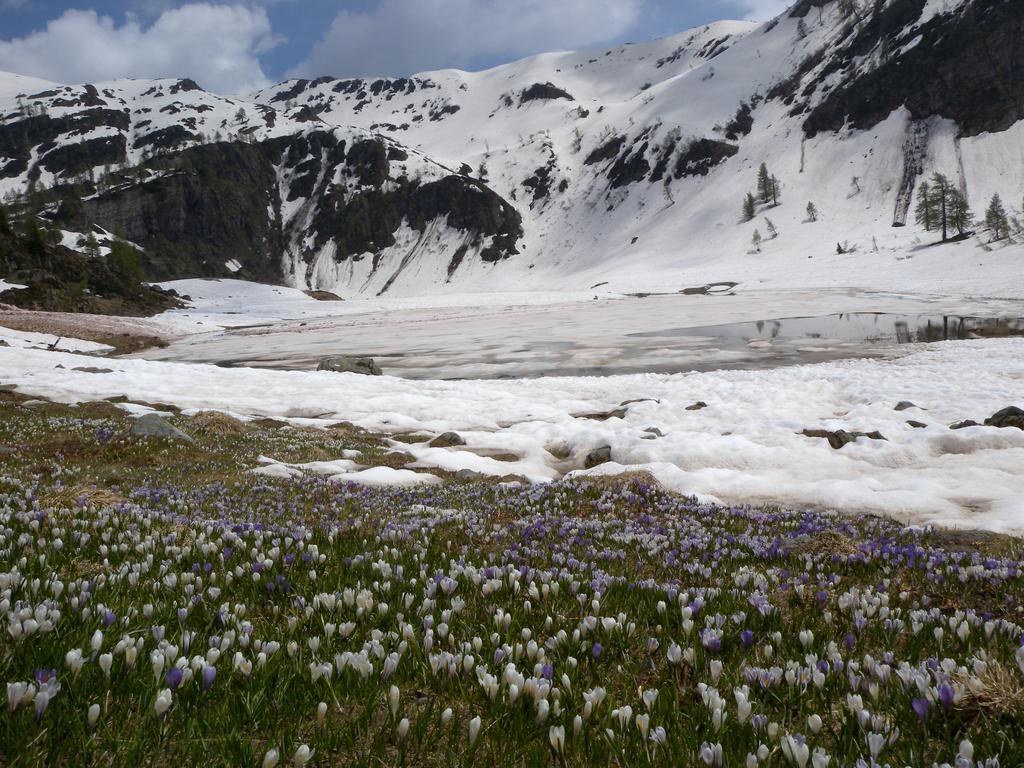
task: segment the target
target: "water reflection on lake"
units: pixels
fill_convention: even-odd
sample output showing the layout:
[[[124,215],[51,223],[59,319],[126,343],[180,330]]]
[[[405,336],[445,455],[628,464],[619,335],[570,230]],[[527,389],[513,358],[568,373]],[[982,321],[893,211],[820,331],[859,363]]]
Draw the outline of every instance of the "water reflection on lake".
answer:
[[[873,343],[893,342],[898,344],[919,343],[989,337],[1024,335],[1024,320],[1018,319],[941,316],[899,315],[880,313],[847,313],[825,316],[792,318],[689,328],[680,328],[630,334],[639,338],[698,337],[721,340],[733,343],[765,341],[827,340],[831,341]]]

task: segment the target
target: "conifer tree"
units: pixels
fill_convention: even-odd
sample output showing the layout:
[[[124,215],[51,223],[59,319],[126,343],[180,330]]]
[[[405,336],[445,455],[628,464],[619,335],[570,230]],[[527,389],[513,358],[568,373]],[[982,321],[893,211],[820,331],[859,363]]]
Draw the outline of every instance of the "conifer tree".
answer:
[[[92,258],[97,258],[100,254],[100,247],[93,231],[90,230],[85,239],[84,246],[86,255]]]
[[[772,178],[765,163],[762,163],[758,172],[757,189],[759,198],[762,203],[768,203],[773,199]]]
[[[776,228],[774,224],[771,220],[766,217],[765,220],[766,228],[769,240],[773,240],[778,237],[778,233]]]
[[[949,225],[956,229],[958,236],[964,236],[973,222],[973,214],[971,210],[966,196],[955,188],[950,191],[949,206]]]
[[[808,202],[806,210],[808,222],[812,223],[817,222],[818,218],[818,211],[813,201]]]
[[[761,245],[763,238],[759,230],[755,229],[752,237],[751,241],[755,248],[757,253],[761,253]]]
[[[922,223],[927,220],[930,225],[928,228],[942,229],[942,242],[948,241],[952,215],[954,193],[959,194],[944,174],[937,172],[932,175],[930,182],[927,186],[927,192],[923,198],[919,194],[918,211],[918,221]]]
[[[986,211],[985,222],[986,226],[992,233],[993,240],[998,241],[1005,238],[1009,233],[1009,223],[1007,214],[1000,197],[998,193],[994,194]]]
[[[752,221],[756,213],[756,201],[753,195],[748,192],[743,203],[743,220],[746,222]]]
[[[915,212],[915,218],[917,223],[925,228],[926,231],[931,231],[935,225],[934,209],[932,205],[930,187],[928,182],[924,180],[919,187]]]

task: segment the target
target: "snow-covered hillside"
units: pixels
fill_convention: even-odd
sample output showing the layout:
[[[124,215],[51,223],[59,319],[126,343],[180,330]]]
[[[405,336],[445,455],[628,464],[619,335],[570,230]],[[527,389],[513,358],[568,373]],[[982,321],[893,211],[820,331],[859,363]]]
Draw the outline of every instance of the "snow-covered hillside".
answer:
[[[996,192],[1017,218],[1024,193],[1024,97],[1019,76],[1024,9],[1012,0],[887,0],[870,4],[838,0],[804,0],[767,25],[725,21],[657,41],[582,53],[547,54],[479,73],[441,71],[400,79],[289,81],[244,98],[215,97],[187,81],[122,82],[65,88],[11,77],[0,81],[0,189],[24,190],[32,177],[48,187],[118,164],[144,169],[114,190],[96,190],[85,214],[109,229],[121,224],[135,242],[172,241],[175,229],[141,224],[143,206],[124,201],[125,192],[169,174],[219,175],[236,157],[208,157],[223,145],[270,148],[252,162],[266,215],[245,247],[259,252],[247,261],[235,252],[164,270],[162,276],[247,274],[350,295],[518,290],[674,290],[723,280],[766,286],[852,285],[887,289],[924,283],[932,290],[1020,293],[1024,248],[1010,240],[991,245],[982,229],[964,243],[926,249],[937,237],[914,224],[912,200],[918,183],[936,170],[949,176],[980,214]],[[780,183],[779,205],[758,204],[754,220],[743,222],[742,205],[763,162]],[[22,124],[43,120],[55,135],[24,143]],[[165,191],[185,215],[194,215],[185,193]],[[206,239],[232,235],[212,225]],[[259,206],[249,200],[241,213],[250,218]],[[756,230],[764,238],[759,251],[751,242]],[[264,270],[253,259],[274,262]]]

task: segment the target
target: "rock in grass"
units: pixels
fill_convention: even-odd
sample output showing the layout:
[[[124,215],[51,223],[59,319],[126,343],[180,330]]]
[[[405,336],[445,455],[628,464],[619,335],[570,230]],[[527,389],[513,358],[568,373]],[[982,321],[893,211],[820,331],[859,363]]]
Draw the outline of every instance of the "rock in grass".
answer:
[[[1011,406],[1001,410],[985,421],[985,425],[1001,428],[1015,428],[1024,430],[1024,410],[1014,406]]]
[[[612,461],[612,454],[610,446],[603,446],[588,453],[585,460],[585,468],[590,469],[608,463]]]
[[[132,425],[131,432],[133,436],[145,438],[158,438],[190,442],[194,442],[193,438],[178,429],[156,414],[152,413],[137,418]]]
[[[455,432],[446,432],[433,439],[429,444],[430,447],[442,448],[464,446],[467,441]]]
[[[378,376],[382,375],[382,371],[372,358],[365,358],[341,356],[334,356],[321,359],[317,370],[341,373],[353,373],[363,375]]]

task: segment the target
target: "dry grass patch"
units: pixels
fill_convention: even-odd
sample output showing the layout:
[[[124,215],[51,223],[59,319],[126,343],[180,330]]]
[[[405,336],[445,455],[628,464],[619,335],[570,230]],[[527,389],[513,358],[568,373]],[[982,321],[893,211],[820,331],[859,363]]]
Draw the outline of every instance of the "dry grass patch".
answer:
[[[111,506],[124,502],[124,497],[108,489],[104,489],[93,486],[77,485],[53,489],[41,497],[42,506],[52,508],[69,508],[75,506],[81,501],[87,506],[99,508]]]
[[[1018,715],[1024,711],[1024,682],[1019,674],[998,663],[990,662],[982,676],[959,675],[956,680],[963,688],[963,693],[956,707],[967,712],[994,717],[1005,715]]]
[[[214,411],[204,411],[192,417],[187,425],[194,431],[202,435],[233,436],[247,433],[252,431],[252,427],[240,420],[223,413]]]

